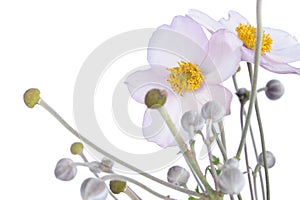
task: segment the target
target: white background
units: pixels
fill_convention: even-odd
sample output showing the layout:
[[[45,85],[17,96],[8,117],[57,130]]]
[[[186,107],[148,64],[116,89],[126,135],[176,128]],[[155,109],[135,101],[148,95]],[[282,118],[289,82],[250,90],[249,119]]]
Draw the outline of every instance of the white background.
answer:
[[[43,98],[51,105],[69,122],[74,126],[73,113],[73,91],[76,78],[82,64],[90,53],[100,44],[113,36],[123,32],[139,28],[154,28],[165,23],[169,24],[175,15],[185,15],[190,8],[200,9],[216,19],[227,16],[228,10],[237,10],[248,18],[250,22],[255,22],[255,1],[229,0],[188,0],[184,1],[170,0],[160,1],[156,0],[146,1],[137,0],[85,1],[74,0],[70,1],[57,0],[47,1],[20,1],[12,0],[0,2],[0,84],[1,92],[0,105],[1,163],[0,167],[1,199],[70,199],[77,200],[81,199],[79,189],[81,182],[90,175],[86,169],[80,168],[78,176],[72,182],[61,182],[55,178],[53,172],[56,162],[63,157],[70,157],[76,160],[80,159],[69,154],[69,147],[76,139],[70,134],[53,118],[41,108],[28,109],[23,103],[22,96],[25,90],[34,86],[41,90]],[[300,110],[298,104],[300,100],[299,91],[300,77],[295,75],[277,75],[261,70],[259,86],[263,86],[269,79],[276,78],[282,81],[286,88],[285,96],[277,102],[270,102],[260,93],[262,115],[266,134],[267,148],[276,155],[277,163],[275,167],[270,170],[272,199],[296,199],[298,187],[296,182],[300,177],[297,169],[299,156],[299,122],[298,115]],[[264,0],[263,5],[263,25],[285,30],[300,38],[299,20],[300,14],[296,2],[292,0],[278,1]],[[225,123],[229,141],[240,138],[239,124],[236,118],[228,118]],[[166,170],[155,173],[165,179]],[[160,186],[153,184],[154,188],[166,193]],[[146,199],[155,199],[150,196],[142,196]],[[238,112],[238,108],[232,108],[233,113]],[[231,79],[225,84],[231,87]],[[234,141],[231,148],[236,148]],[[238,107],[236,100],[233,105]],[[119,199],[126,199],[123,195]],[[230,152],[233,156],[235,151]],[[151,182],[146,183],[151,186]]]

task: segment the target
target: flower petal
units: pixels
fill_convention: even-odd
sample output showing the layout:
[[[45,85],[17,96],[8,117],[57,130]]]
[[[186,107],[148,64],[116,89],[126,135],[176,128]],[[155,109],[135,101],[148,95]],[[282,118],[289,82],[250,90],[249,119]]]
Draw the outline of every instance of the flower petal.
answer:
[[[287,32],[277,29],[268,28],[264,28],[265,32],[265,33],[269,33],[273,41],[272,45],[272,49],[270,53],[271,54],[280,57],[283,62],[288,62],[286,63],[298,61],[300,60],[300,45],[296,38],[291,35]]]
[[[238,67],[241,60],[242,53],[241,52],[242,42],[232,33],[226,30],[222,29],[213,34],[209,42],[208,55],[204,61],[201,65],[201,68],[205,77],[205,81],[208,83],[218,84],[218,83],[222,82],[232,76],[236,71]]]
[[[230,113],[230,106],[232,99],[232,95],[230,91],[226,88],[221,85],[207,84],[206,84],[198,90],[194,92],[199,108],[201,109],[203,105],[209,101],[215,101],[219,103],[224,106],[226,111],[226,115],[229,115]]]
[[[148,53],[148,61],[154,69],[164,67],[173,67],[177,66],[177,62],[182,61],[189,61],[199,65],[206,55],[206,50],[208,41],[205,34],[202,29],[200,25],[189,17],[178,16],[173,19],[172,25],[164,25],[158,28],[153,34],[149,42]]]
[[[244,24],[248,23],[248,20],[240,14],[238,12],[234,11],[229,11],[228,15],[228,19],[225,19],[223,18],[219,20],[220,24],[222,24],[224,28],[225,28],[234,33],[236,33],[236,28],[240,23]]]
[[[132,98],[136,100],[138,102],[144,104],[144,100],[145,96],[149,90],[154,89],[152,88],[162,89],[166,90],[171,91],[171,88],[170,88],[165,80],[168,80],[163,78],[164,70],[165,69],[161,68],[161,72],[158,75],[154,70],[150,69],[137,71],[130,74],[125,81],[125,83],[127,86]]]
[[[272,72],[282,74],[299,74],[300,76],[300,69],[298,68],[296,68],[281,60],[281,58],[277,56],[271,54],[267,54],[260,57],[260,65],[264,68]],[[254,51],[246,48],[243,48],[243,51],[242,60],[252,63],[254,63]]]
[[[188,16],[189,16],[201,25],[203,26],[211,32],[214,32],[220,29],[223,29],[224,27],[223,25],[206,14],[200,11],[195,9],[191,9],[190,11],[189,9]]]

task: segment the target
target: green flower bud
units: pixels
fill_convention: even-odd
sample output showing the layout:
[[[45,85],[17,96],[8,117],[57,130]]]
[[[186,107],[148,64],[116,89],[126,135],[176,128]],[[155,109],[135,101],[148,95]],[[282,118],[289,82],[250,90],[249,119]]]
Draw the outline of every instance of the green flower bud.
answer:
[[[34,88],[30,88],[32,89],[28,89],[24,94],[23,97],[24,103],[25,103],[27,107],[32,108],[37,104],[39,103],[40,99],[40,93],[39,89]]]
[[[167,92],[165,90],[153,89],[146,94],[145,99],[145,104],[146,104],[148,108],[152,109],[156,109],[161,107],[165,104],[167,97]]]
[[[125,191],[127,187],[126,184],[127,183],[123,181],[113,180],[111,181],[110,182],[110,189],[114,194],[118,194]]]
[[[83,144],[80,142],[76,142],[72,144],[70,148],[71,153],[75,155],[81,154],[83,151]]]
[[[275,100],[279,99],[283,95],[285,90],[284,87],[280,81],[276,80],[272,80],[267,83],[265,93],[267,97],[271,100]]]

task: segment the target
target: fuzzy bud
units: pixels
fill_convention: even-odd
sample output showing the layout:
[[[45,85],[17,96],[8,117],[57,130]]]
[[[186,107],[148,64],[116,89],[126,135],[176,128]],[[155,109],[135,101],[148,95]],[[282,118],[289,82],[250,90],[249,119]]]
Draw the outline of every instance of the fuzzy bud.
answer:
[[[275,165],[276,161],[275,156],[270,151],[266,151],[266,159],[267,167],[269,168],[271,168]],[[262,166],[264,166],[263,152],[262,154],[261,152],[258,158],[258,163]]]
[[[153,89],[146,94],[145,99],[145,103],[148,108],[153,109],[157,109],[161,107],[165,104],[167,97],[167,92],[165,90]]]
[[[226,161],[224,165],[225,168],[238,168],[239,166],[239,161],[235,158],[231,158],[227,160]]]
[[[30,88],[32,89],[28,89],[24,94],[23,97],[24,103],[25,103],[27,107],[32,108],[37,104],[39,103],[40,99],[40,93],[39,89],[34,88]]]
[[[111,181],[110,182],[110,189],[114,194],[118,194],[125,191],[127,187],[126,182],[123,181],[113,180]]]
[[[276,80],[271,80],[266,84],[266,88],[265,93],[267,97],[271,100],[275,100],[279,99],[283,95],[285,90],[284,87],[280,81]]]
[[[81,195],[83,200],[106,200],[106,199],[108,195],[108,190],[106,185],[104,181],[100,179],[94,178],[88,178],[82,183],[81,188]]]
[[[64,158],[59,160],[55,168],[55,169],[54,173],[56,178],[63,181],[69,181],[73,179],[76,175],[77,174],[77,170],[76,166],[72,160],[68,158]]]
[[[100,173],[101,171],[101,163],[97,161],[94,161],[89,163],[89,168],[91,172],[96,173]]]
[[[194,131],[201,130],[204,124],[204,120],[201,115],[201,114],[195,111],[188,111],[184,113],[181,119],[181,124],[184,130],[189,133],[194,133]],[[192,139],[191,137],[190,139]]]
[[[245,88],[241,88],[237,90],[236,95],[238,96],[239,100],[242,104],[244,104],[248,101],[250,96],[250,92],[246,89]]]
[[[83,151],[83,144],[80,142],[76,142],[72,144],[70,148],[71,153],[75,155],[81,154]]]
[[[113,171],[112,172],[112,168],[114,164],[114,163],[113,161],[107,158],[103,158],[101,162],[99,168],[100,166],[101,171],[108,173],[112,173]]]
[[[231,168],[224,168],[218,178],[218,183],[220,187],[220,189],[223,193],[232,195],[237,194],[239,194],[242,190],[245,184],[245,179],[243,174],[239,169],[234,167],[229,167]]]
[[[168,182],[173,184],[175,185],[182,186],[186,184],[188,180],[190,175],[188,171],[185,169],[179,166],[173,166],[168,170],[167,177]]]
[[[201,113],[203,118],[207,120],[210,119],[214,122],[217,122],[221,120],[225,115],[225,110],[224,106],[223,106],[219,103],[215,101],[210,101],[206,103],[205,103],[202,108]]]

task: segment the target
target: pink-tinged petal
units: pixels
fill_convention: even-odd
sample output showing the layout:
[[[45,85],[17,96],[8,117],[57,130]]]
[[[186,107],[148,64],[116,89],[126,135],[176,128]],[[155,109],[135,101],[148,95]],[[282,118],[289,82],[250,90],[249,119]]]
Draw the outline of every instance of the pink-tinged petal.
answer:
[[[173,136],[165,122],[157,110],[153,110],[147,109],[144,116],[143,125],[143,135],[148,141],[153,142],[164,148],[177,145],[176,141],[175,141]],[[191,93],[186,93],[182,96],[178,96],[177,94],[172,93],[168,95],[167,101],[165,105],[165,108],[169,114],[170,117],[178,130],[180,135],[186,143],[189,139],[189,136],[187,132],[182,129],[181,124],[181,118],[184,113],[191,110],[195,111],[199,111],[201,108],[197,102],[195,94],[190,92]]]
[[[226,111],[226,115],[229,115],[230,113],[230,106],[232,99],[232,93],[226,88],[221,85],[207,84],[205,85],[204,85],[198,90],[194,92],[197,99],[197,102],[200,109],[198,110],[201,110],[202,106],[207,102],[212,100],[217,102],[224,106]]]
[[[206,50],[208,41],[200,25],[190,18],[188,17],[179,16],[174,18],[171,25],[164,25],[160,27],[155,31],[150,39],[148,49],[148,61],[153,68],[166,67],[173,67],[177,66],[177,62],[182,61],[189,61],[198,64],[203,60],[206,55]]]
[[[188,16],[189,16],[201,25],[203,26],[211,32],[214,32],[220,29],[223,29],[224,27],[223,25],[206,14],[198,10],[192,9],[190,11],[189,9]]]
[[[269,34],[273,41],[272,45],[272,49],[270,53],[271,54],[280,57],[283,62],[288,62],[286,63],[298,61],[300,60],[300,45],[296,38],[291,35],[287,32],[277,29],[268,28],[264,28],[265,33]]]
[[[203,71],[204,76],[207,83],[211,83],[216,84],[222,82],[232,76],[236,71],[238,67],[241,60],[242,53],[241,50],[242,46],[242,42],[232,33],[226,30],[222,29],[213,34],[209,42],[208,55],[200,67]]]
[[[244,24],[248,23],[248,20],[240,14],[238,12],[234,11],[229,11],[228,15],[228,19],[225,19],[223,18],[219,20],[220,24],[222,24],[224,28],[225,28],[234,33],[236,33],[236,28],[240,23]]]
[[[166,71],[165,69],[161,68],[161,72],[158,74],[153,70],[151,68],[146,70],[141,70],[131,73],[124,82],[127,86],[132,98],[136,100],[138,102],[144,104],[144,98],[148,91],[154,88],[163,89],[168,91],[171,92],[171,90],[166,81],[167,80],[163,78],[164,70]]]
[[[261,66],[269,71],[276,73],[283,74],[299,74],[300,76],[300,69],[292,66],[287,63],[282,61],[280,57],[271,54],[267,54],[260,57],[260,64]],[[243,53],[242,60],[252,63],[254,63],[254,51],[246,48],[243,48]]]

